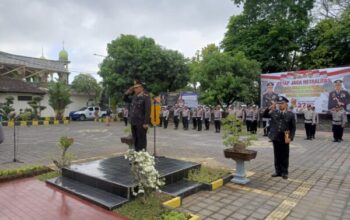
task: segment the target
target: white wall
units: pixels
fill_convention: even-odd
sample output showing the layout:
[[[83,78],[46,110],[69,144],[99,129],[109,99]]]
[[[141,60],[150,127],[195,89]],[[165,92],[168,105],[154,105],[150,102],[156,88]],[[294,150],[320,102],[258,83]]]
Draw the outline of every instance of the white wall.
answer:
[[[18,114],[20,109],[30,108],[30,106],[26,103],[29,101],[18,101],[18,96],[36,96],[38,95],[19,93],[0,93],[0,103],[5,103],[6,101],[6,97],[11,96],[15,97],[14,98],[14,102],[13,107],[15,108],[16,114],[17,112]],[[70,111],[78,110],[79,109],[87,105],[88,97],[87,95],[72,95],[71,97],[72,103],[68,105],[64,113],[64,116],[68,116]],[[44,117],[52,117],[56,116],[54,111],[48,103],[48,95],[46,94],[41,102],[41,106],[46,106],[46,109],[41,112],[41,116]]]

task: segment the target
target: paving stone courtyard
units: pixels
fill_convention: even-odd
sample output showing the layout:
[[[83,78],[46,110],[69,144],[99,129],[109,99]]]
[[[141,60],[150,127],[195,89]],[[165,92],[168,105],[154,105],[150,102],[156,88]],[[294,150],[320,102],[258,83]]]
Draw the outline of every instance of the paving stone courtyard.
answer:
[[[273,171],[273,160],[272,145],[267,138],[261,136],[261,130],[258,136],[258,140],[250,148],[258,151],[257,158],[248,163],[246,167],[251,181],[248,185],[242,186],[230,183],[215,191],[203,191],[184,199],[181,209],[198,215],[203,219],[350,219],[350,134],[346,133],[343,143],[332,143],[332,133],[324,131],[316,133],[316,140],[304,140],[304,130],[298,130],[295,140],[291,145],[289,179],[275,178],[269,177]],[[29,127],[16,127],[17,158],[24,163],[13,163],[13,127],[4,127],[6,140],[0,147],[0,169],[12,168],[35,164],[50,164],[52,157],[57,156],[59,151],[56,144],[60,136],[66,135],[74,138],[75,142],[70,150],[76,156],[76,160],[91,158],[109,157],[116,154],[121,154],[127,150],[127,146],[120,143],[120,137],[125,135],[123,123],[116,122],[107,128],[103,123],[93,122],[73,122],[69,125],[64,125]],[[171,124],[167,129],[157,128],[157,155],[199,162],[205,165],[229,168],[234,172],[234,162],[224,158],[221,134],[214,133],[214,131],[174,130]],[[149,129],[148,138],[148,150],[153,154],[153,129]]]

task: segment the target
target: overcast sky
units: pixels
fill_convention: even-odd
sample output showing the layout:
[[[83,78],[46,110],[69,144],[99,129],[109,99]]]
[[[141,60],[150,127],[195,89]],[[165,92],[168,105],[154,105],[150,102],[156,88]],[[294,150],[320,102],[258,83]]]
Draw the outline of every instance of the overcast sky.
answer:
[[[86,72],[91,74],[99,80],[97,73],[99,64],[104,57],[93,56],[97,54],[106,55],[106,45],[121,34],[129,34],[154,38],[156,43],[166,48],[180,51],[187,57],[192,57],[196,51],[210,43],[219,43],[223,38],[230,16],[239,14],[241,10],[234,5],[231,0],[73,0],[0,0],[0,51],[27,56],[40,57],[42,48],[47,59],[58,59],[58,53],[62,48],[62,40],[69,55],[70,64],[69,68],[71,72],[70,83],[79,72]]]

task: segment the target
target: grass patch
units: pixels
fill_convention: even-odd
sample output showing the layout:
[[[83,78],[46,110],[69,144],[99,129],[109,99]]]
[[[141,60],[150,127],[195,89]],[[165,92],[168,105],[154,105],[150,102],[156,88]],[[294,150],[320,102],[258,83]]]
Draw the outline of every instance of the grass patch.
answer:
[[[183,213],[177,211],[171,210],[167,210],[162,213],[161,213],[159,217],[157,217],[157,220],[185,220],[189,219],[189,216]]]
[[[57,171],[53,171],[49,172],[36,176],[37,179],[41,181],[44,181],[45,183],[46,180],[54,178],[60,176],[60,173]]]
[[[224,169],[220,168],[213,168],[202,166],[201,167],[198,171],[198,169],[195,169],[190,171],[187,179],[192,181],[210,184],[212,182],[219,179],[231,174],[229,170]]]
[[[37,166],[32,166],[19,168],[13,169],[0,170],[0,182],[2,182],[25,177],[30,177],[38,175],[51,171],[51,169],[49,167],[41,165]]]
[[[162,203],[172,198],[171,196],[165,194],[159,193],[152,193],[149,198],[148,203],[149,204],[144,204],[141,199],[141,197],[137,197],[137,198],[125,204],[121,207],[114,210],[113,211],[121,214],[131,219],[136,220],[160,220],[165,218],[159,218],[168,210],[166,210],[162,207]],[[170,220],[168,217],[166,220]]]

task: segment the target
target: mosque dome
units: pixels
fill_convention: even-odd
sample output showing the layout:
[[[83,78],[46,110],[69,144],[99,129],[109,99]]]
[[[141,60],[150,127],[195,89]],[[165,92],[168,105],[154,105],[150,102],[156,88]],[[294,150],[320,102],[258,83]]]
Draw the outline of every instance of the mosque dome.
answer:
[[[59,60],[62,61],[68,61],[68,55],[67,51],[63,48],[59,53]]]

